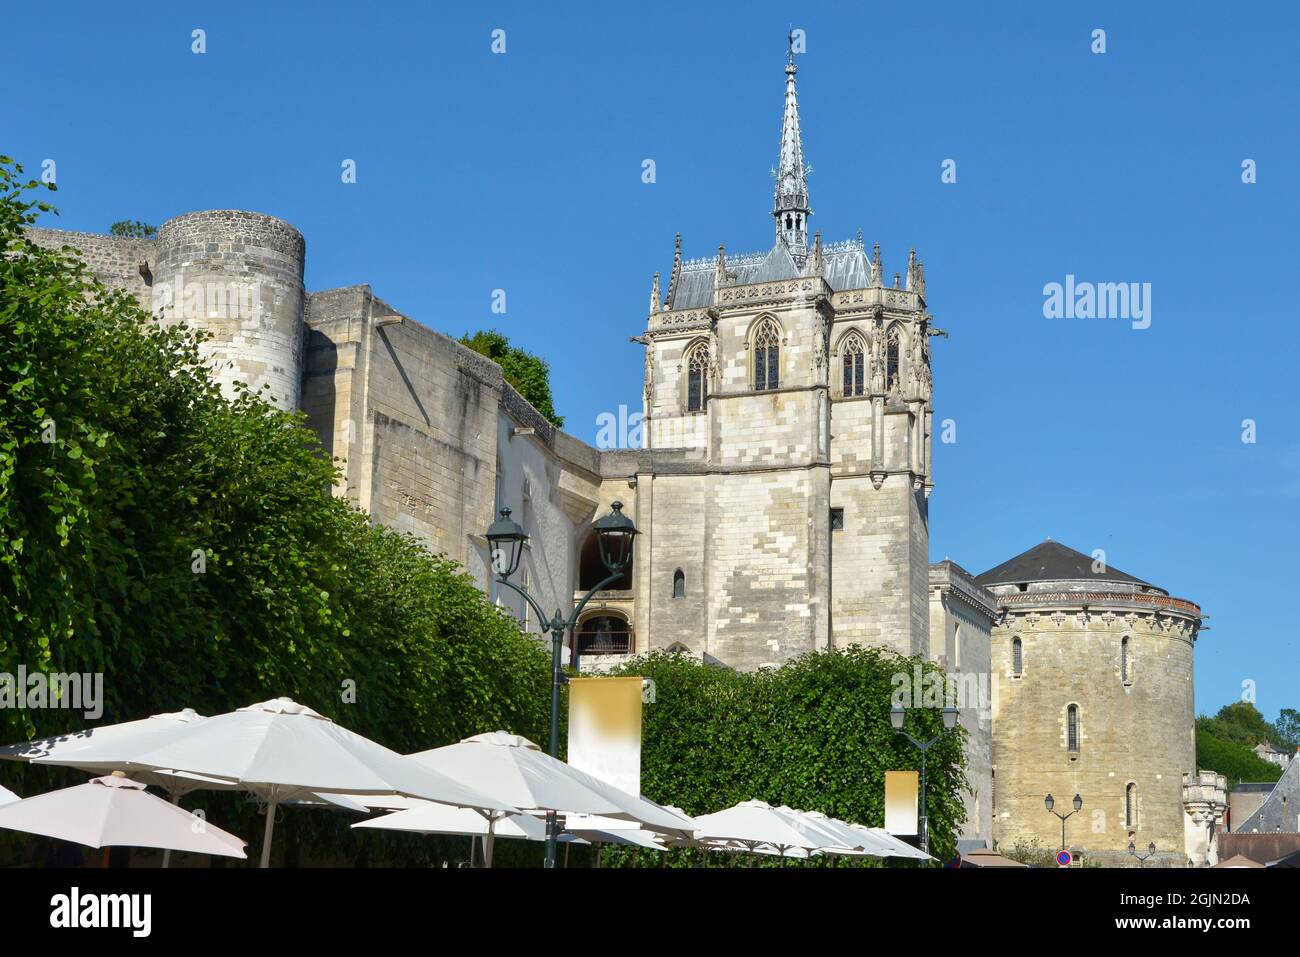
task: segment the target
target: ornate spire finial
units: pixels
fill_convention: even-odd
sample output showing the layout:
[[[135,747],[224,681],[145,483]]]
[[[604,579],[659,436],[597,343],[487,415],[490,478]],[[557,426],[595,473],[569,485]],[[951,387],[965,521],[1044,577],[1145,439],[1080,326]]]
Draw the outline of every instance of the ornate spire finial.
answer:
[[[795,80],[797,69],[794,62],[794,36],[791,32],[788,59],[785,69],[786,88],[779,162],[775,172],[776,182],[773,215],[776,220],[778,241],[784,241],[792,255],[801,265],[807,254],[807,221],[812,212],[809,203],[807,180],[808,172],[804,164]]]
[[[674,304],[676,291],[680,278],[682,262],[681,249],[681,234],[677,233],[675,237],[675,250],[673,267],[665,300],[665,308],[671,310]]]
[[[717,258],[715,268],[715,289],[724,285],[726,278],[726,262],[724,245],[719,243]]]
[[[823,253],[820,231],[814,233],[814,241],[811,258],[813,275],[821,275],[823,264]]]
[[[650,299],[650,313],[653,314],[658,312],[660,308],[660,276],[657,271],[653,277],[652,289]]]
[[[882,287],[883,281],[883,270],[880,252],[880,245],[877,241],[874,245],[873,257],[870,274],[870,287],[875,288]]]

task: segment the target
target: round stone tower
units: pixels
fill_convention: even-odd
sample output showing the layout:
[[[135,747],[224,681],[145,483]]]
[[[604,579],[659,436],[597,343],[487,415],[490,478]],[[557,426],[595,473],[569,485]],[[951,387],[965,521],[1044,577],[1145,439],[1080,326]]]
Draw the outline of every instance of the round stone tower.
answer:
[[[1091,557],[1049,540],[975,579],[995,596],[1000,614],[992,632],[994,837],[1004,852],[1022,843],[1057,852],[1062,846],[1062,821],[1046,808],[1046,795],[1054,795],[1054,813],[1071,814],[1076,793],[1083,808],[1065,821],[1065,846],[1089,861],[1108,866],[1138,866],[1128,847],[1131,842],[1143,856],[1154,842],[1157,854],[1145,866],[1186,866],[1183,776],[1196,773],[1193,683],[1193,647],[1202,618],[1199,606],[1107,565],[1100,552]]]
[[[203,352],[213,359],[216,373],[228,395],[237,381],[257,390],[268,387],[271,400],[282,408],[295,409],[299,405],[304,334],[304,239],[297,229],[282,220],[250,211],[221,210],[190,213],[168,220],[158,229],[152,301],[154,314],[166,322],[184,321],[211,333]]]

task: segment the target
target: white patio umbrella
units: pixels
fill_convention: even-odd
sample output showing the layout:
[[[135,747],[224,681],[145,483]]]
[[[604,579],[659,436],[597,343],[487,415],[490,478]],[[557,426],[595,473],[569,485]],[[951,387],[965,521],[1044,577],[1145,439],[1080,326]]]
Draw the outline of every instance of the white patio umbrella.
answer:
[[[667,829],[671,831],[692,826],[690,820],[634,795],[625,792],[548,755],[528,739],[503,731],[469,737],[459,743],[407,756],[408,760],[453,778],[499,798],[528,814],[597,814],[633,822],[653,830]],[[485,858],[490,865],[494,818],[500,818],[484,810],[489,826],[485,839]]]
[[[862,856],[883,857],[892,856],[892,847],[866,830],[852,828],[845,822],[828,816],[821,812],[807,812],[782,807],[777,810],[788,815],[798,828],[809,829],[808,833],[823,835],[828,842],[820,853],[826,853]]]
[[[93,847],[128,846],[171,849],[244,859],[246,842],[192,814],[148,793],[144,785],[119,774],[95,778],[87,783],[35,796],[0,807],[0,827],[76,842]]]
[[[933,857],[899,839],[882,828],[866,828],[856,825],[849,825],[856,830],[863,830],[875,837],[886,845],[889,849],[888,856],[920,860],[934,860]]]
[[[102,753],[103,746],[115,744],[135,749],[164,737],[178,728],[204,720],[203,716],[188,708],[178,712],[161,714],[142,719],[124,722],[0,747],[0,760],[32,761],[76,767],[91,771],[99,770],[109,772],[118,769],[108,766],[116,762],[89,760],[77,764],[73,759],[80,753]]]
[[[825,838],[808,836],[772,806],[762,801],[753,800],[742,802],[725,810],[694,818],[697,838],[718,844],[742,847],[752,852],[759,850],[765,845],[772,848],[783,858],[791,851],[811,852],[825,846]]]
[[[186,708],[179,712],[165,713],[144,718],[0,747],[0,759],[71,767],[93,774],[106,774],[124,769],[124,761],[104,760],[111,751],[133,752],[164,739],[166,735],[205,718],[192,709]],[[173,805],[190,792],[200,789],[231,790],[234,786],[227,782],[195,775],[137,770],[129,777],[167,792]],[[163,867],[169,867],[171,852],[164,850]]]
[[[311,709],[281,697],[160,733],[157,738],[138,746],[110,742],[78,752],[78,762],[109,762],[129,772],[177,772],[225,781],[264,799],[268,806],[260,866],[268,868],[277,806],[287,800],[322,792],[350,795],[395,793],[492,812],[512,812],[519,810],[494,796],[476,790],[340,726]],[[48,760],[38,756],[36,764]]]
[[[486,815],[471,809],[424,802],[415,806],[351,825],[355,829],[390,830],[426,834],[458,835],[484,839],[484,864],[490,868],[492,861],[492,843],[496,837],[542,841],[546,840],[547,834],[545,825],[534,817],[524,814]]]
[[[0,785],[0,806],[22,800],[18,795]]]
[[[498,816],[491,822],[483,815],[472,809],[424,801],[407,809],[354,823],[351,828],[401,831],[415,833],[486,837],[492,824],[495,836],[531,840],[546,840],[546,826],[534,817],[524,814],[506,814]]]

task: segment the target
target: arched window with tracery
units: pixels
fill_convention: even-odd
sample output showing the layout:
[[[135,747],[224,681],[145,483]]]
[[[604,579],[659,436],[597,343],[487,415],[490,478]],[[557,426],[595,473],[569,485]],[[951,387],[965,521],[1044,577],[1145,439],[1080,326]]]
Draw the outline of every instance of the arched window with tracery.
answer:
[[[886,385],[889,392],[897,391],[900,385],[900,333],[896,323],[889,331],[886,342]]]
[[[705,345],[700,344],[693,347],[688,353],[686,366],[687,372],[687,385],[686,408],[688,412],[699,412],[704,410],[707,402],[708,349]]]
[[[779,388],[780,348],[780,330],[775,321],[769,318],[764,318],[755,330],[753,341],[754,358],[753,362],[754,376],[754,387],[756,391],[774,390]]]
[[[841,358],[843,374],[843,395],[848,397],[865,395],[865,346],[861,337],[854,332],[846,338],[841,349]]]

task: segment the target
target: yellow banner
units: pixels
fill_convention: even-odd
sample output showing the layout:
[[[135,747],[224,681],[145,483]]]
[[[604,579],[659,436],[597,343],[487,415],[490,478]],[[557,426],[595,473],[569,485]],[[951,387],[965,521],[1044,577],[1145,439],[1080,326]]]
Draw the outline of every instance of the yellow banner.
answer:
[[[919,773],[915,771],[887,771],[885,778],[885,830],[894,835],[917,835],[919,828],[918,809]]]
[[[640,795],[640,771],[643,679],[639,677],[570,678],[568,757],[570,765],[634,795]]]

